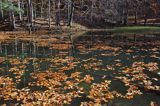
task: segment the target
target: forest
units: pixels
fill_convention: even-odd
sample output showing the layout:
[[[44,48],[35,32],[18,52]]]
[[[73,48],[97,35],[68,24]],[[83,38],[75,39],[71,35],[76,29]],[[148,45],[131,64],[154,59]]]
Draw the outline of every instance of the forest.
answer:
[[[0,0],[0,106],[160,106],[160,0]]]
[[[59,26],[71,26],[73,22],[78,23],[82,25],[94,28],[98,27],[102,28],[106,27],[126,25],[141,24],[141,25],[152,24],[154,25],[159,22],[160,8],[160,1],[158,0],[44,0],[26,0],[28,1],[20,0],[1,0],[1,6],[0,10],[1,16],[0,15],[1,21],[1,25],[2,23],[1,29],[5,29],[5,27],[10,27],[5,30],[13,30],[19,27],[30,31],[39,29],[44,26],[49,30],[53,29],[53,27],[59,28]]]

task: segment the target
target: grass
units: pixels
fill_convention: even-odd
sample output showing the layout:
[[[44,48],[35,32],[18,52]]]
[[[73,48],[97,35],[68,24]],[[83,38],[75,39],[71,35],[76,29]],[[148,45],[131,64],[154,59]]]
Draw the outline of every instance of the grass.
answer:
[[[160,27],[152,26],[130,26],[126,27],[116,27],[110,31],[114,32],[112,33],[160,33]]]

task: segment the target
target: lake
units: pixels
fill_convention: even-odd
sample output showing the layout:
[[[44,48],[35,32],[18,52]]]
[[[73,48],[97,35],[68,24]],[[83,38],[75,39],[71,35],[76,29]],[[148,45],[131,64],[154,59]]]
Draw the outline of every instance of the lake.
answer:
[[[29,36],[10,35],[7,39],[1,40],[0,45],[0,104],[15,105],[19,105],[23,104],[27,105],[44,105],[51,104],[61,106],[61,105],[78,106],[87,106],[98,105],[100,104],[104,106],[155,106],[150,104],[160,105],[160,35],[124,34],[114,34],[106,32],[87,32],[80,36],[72,37],[72,35],[66,36],[43,35]]]

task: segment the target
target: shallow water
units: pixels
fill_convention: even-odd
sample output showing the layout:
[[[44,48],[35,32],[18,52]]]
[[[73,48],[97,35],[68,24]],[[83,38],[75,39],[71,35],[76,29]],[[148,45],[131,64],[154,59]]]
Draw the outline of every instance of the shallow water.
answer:
[[[69,70],[65,72],[68,75],[76,71],[81,72],[81,76],[90,75],[94,77],[94,81],[91,83],[99,83],[105,80],[111,80],[110,91],[114,91],[115,90],[125,95],[128,89],[122,81],[115,79],[115,77],[124,76],[130,79],[130,76],[126,76],[122,71],[125,69],[123,68],[132,67],[134,62],[142,62],[146,63],[154,62],[158,64],[158,67],[160,67],[160,36],[154,35],[111,35],[92,33],[87,33],[82,36],[75,38],[72,41],[68,38],[59,37],[57,41],[50,40],[44,44],[40,44],[43,43],[33,39],[29,40],[22,40],[17,37],[13,39],[1,42],[0,49],[0,57],[5,57],[5,62],[0,63],[0,76],[6,75],[12,78],[16,82],[16,74],[7,71],[17,65],[11,65],[13,64],[6,60],[17,59],[21,61],[25,60],[25,59],[29,58],[28,64],[24,67],[25,71],[21,77],[21,81],[15,86],[19,89],[29,87],[28,83],[33,81],[31,73],[36,72],[43,72],[47,70],[57,71],[61,69],[62,67],[67,66],[67,62],[58,63],[52,62],[52,59],[67,59],[70,63],[77,62],[77,64]],[[145,91],[144,89],[140,89],[143,94],[134,96],[134,98],[129,100],[125,99],[119,97],[109,101],[109,103],[104,103],[104,106],[149,106],[152,101],[156,102],[156,104],[160,105],[160,90],[158,93],[153,91]],[[71,102],[71,106],[75,106],[80,105],[80,103],[85,101],[89,101],[85,94],[82,97],[76,98]],[[153,81],[155,85],[160,86],[160,82],[159,80],[160,76],[156,73],[160,72],[159,68],[156,72],[152,73],[146,73],[150,78],[148,79],[152,80],[152,78],[158,78],[158,81]],[[29,88],[34,91],[38,91],[40,90],[44,91],[48,88],[42,87],[35,87]],[[0,101],[0,104],[6,103],[8,104],[17,102],[13,100],[7,101],[2,100],[4,101]],[[79,86],[81,86],[87,91],[90,85],[83,84]],[[24,63],[20,63],[18,65],[20,66]],[[45,40],[44,38],[40,40]]]

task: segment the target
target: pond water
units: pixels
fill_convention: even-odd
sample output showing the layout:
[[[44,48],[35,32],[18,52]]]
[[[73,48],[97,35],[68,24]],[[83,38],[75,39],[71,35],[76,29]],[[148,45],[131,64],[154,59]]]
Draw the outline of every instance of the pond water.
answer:
[[[44,92],[50,92],[54,90],[58,92],[58,94],[65,96],[72,91],[81,92],[75,87],[83,88],[83,93],[78,94],[80,95],[72,98],[71,96],[72,100],[63,102],[61,105],[66,104],[73,106],[78,106],[84,103],[90,102],[97,103],[98,99],[103,106],[149,106],[153,103],[158,104],[155,106],[160,106],[160,68],[160,35],[141,35],[137,34],[131,35],[124,35],[118,34],[114,35],[110,35],[107,33],[88,32],[81,36],[74,38],[73,39],[67,36],[47,36],[24,38],[20,36],[16,36],[4,41],[1,41],[0,46],[0,82],[4,84],[0,84],[0,99],[1,97],[0,105],[5,104],[9,105],[14,104],[19,105],[25,103],[31,103],[39,101],[44,105],[43,102],[46,102],[48,100],[43,100],[37,99],[36,93],[41,94]],[[95,84],[100,84],[106,80],[111,81],[108,85],[107,91],[99,89],[101,96],[91,95],[91,89],[96,94],[92,86]],[[108,96],[107,101],[100,99],[104,98],[103,93],[112,93],[114,98]],[[72,82],[76,84],[72,86],[74,87],[69,89],[70,83],[69,87],[64,83],[68,81]],[[57,75],[53,74],[54,72],[60,73],[61,80],[57,79]],[[71,77],[74,72],[79,72],[78,76]],[[59,84],[55,85],[50,82],[57,80]],[[30,98],[32,94],[32,100],[24,97],[28,95]],[[20,94],[25,94],[21,98]],[[7,96],[11,93],[13,96]],[[17,97],[15,97],[13,93],[14,92]],[[9,92],[8,94],[3,92]],[[69,104],[65,102],[69,102]]]

